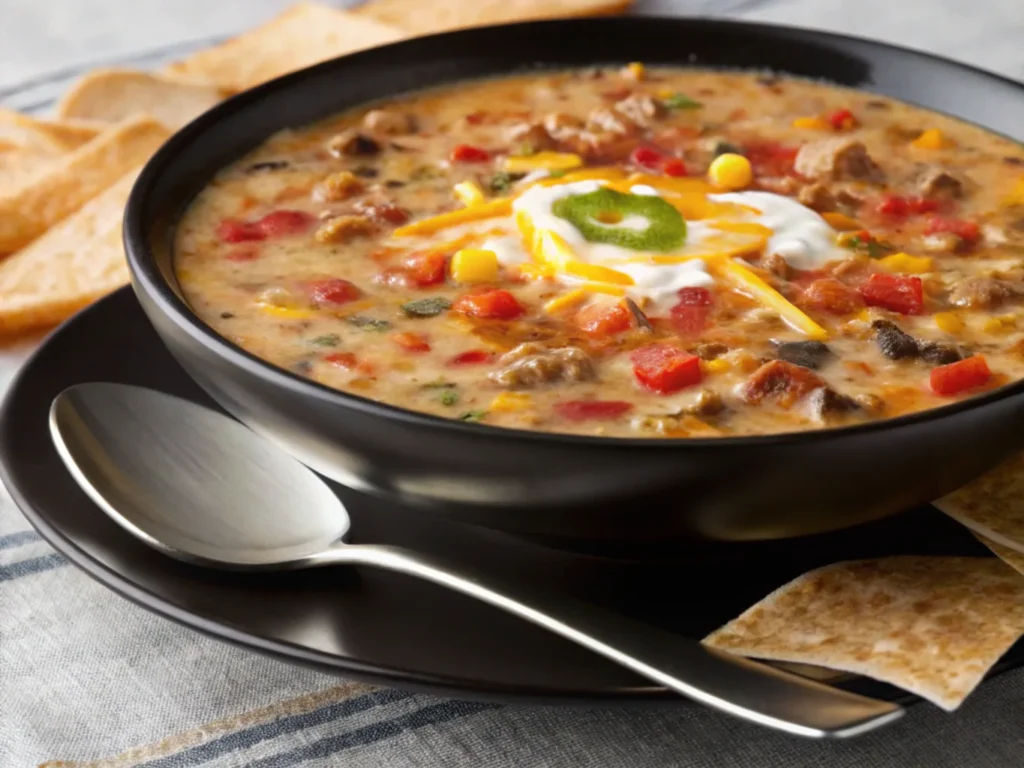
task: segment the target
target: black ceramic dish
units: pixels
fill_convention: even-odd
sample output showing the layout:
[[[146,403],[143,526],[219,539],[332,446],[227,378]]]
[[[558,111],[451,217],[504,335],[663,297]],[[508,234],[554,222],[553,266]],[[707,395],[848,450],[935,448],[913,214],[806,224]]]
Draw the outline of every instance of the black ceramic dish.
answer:
[[[144,310],[175,357],[219,404],[250,426],[282,444],[310,466],[344,484],[500,530],[571,539],[667,539],[692,535],[729,540],[767,539],[839,528],[884,516],[950,492],[1024,445],[1024,432],[1019,428],[1024,388],[1020,382],[966,402],[905,417],[850,428],[786,435],[715,440],[636,440],[576,437],[497,429],[418,414],[338,392],[262,362],[209,330],[184,304],[172,273],[171,233],[184,207],[218,169],[283,127],[301,125],[357,104],[445,82],[506,73],[534,65],[561,68],[637,60],[653,64],[769,69],[864,88],[969,119],[1011,136],[1024,124],[1024,86],[947,60],[868,41],[782,27],[664,18],[615,18],[548,22],[469,30],[409,41],[348,56],[283,78],[227,101],[183,130],[158,153],[141,175],[127,207],[125,234],[134,284]]]
[[[64,467],[49,436],[48,415],[53,398],[68,386],[90,381],[112,381],[152,388],[216,407],[167,352],[127,288],[87,309],[50,336],[10,383],[0,414],[0,477],[33,526],[68,559],[104,585],[153,612],[220,639],[280,659],[355,678],[466,697],[519,701],[639,703],[661,701],[677,707],[686,701],[561,638],[472,599],[419,580],[374,569],[320,569],[298,572],[243,574],[206,569],[161,556],[118,526],[84,494]],[[505,577],[549,587],[697,640],[799,573],[833,562],[898,554],[991,556],[967,530],[927,507],[845,531],[797,540],[701,546],[670,562],[610,560],[540,547],[499,532],[419,514],[414,510],[335,487],[350,511],[353,541],[404,546]],[[841,685],[873,697],[910,703],[917,699],[880,682],[848,677]],[[1024,641],[1005,654],[995,673],[1024,664]]]

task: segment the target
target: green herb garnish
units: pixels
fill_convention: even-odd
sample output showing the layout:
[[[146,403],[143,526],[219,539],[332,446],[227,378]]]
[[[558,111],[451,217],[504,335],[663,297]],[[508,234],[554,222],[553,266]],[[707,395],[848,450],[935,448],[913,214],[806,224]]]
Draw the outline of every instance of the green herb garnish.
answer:
[[[401,306],[402,311],[408,316],[413,317],[434,317],[451,308],[451,302],[447,298],[441,297],[433,297],[414,300],[406,303]]]
[[[507,193],[515,182],[523,178],[526,174],[518,173],[512,173],[501,171],[493,175],[488,183],[488,187],[491,192],[498,193]]]
[[[345,318],[348,323],[358,328],[371,331],[382,332],[390,329],[392,325],[389,321],[370,317],[362,315],[355,315]]]
[[[869,236],[854,235],[844,239],[842,243],[843,247],[856,252],[864,254],[873,259],[881,258],[891,253],[895,250],[892,246],[881,242]]]
[[[459,394],[452,389],[447,389],[442,392],[439,399],[442,405],[449,406],[455,405],[459,400]]]
[[[435,179],[440,177],[441,173],[438,169],[432,166],[420,166],[411,173],[410,179],[414,181],[425,181]]]
[[[340,336],[337,334],[326,334],[310,339],[309,343],[315,346],[326,347],[336,347],[340,342]]]
[[[669,109],[694,109],[701,108],[703,104],[681,93],[676,93],[668,97],[663,100],[664,106]]]
[[[456,387],[457,383],[442,380],[438,380],[433,382],[429,382],[421,385],[421,388],[426,389],[451,389]]]
[[[486,410],[472,410],[464,413],[459,416],[459,420],[469,422],[477,422],[482,420],[488,413]]]
[[[552,211],[555,215],[570,222],[589,242],[606,243],[638,251],[669,252],[683,244],[686,234],[686,223],[679,211],[661,197],[627,194],[607,188],[602,188],[593,192],[569,196],[558,200],[553,204]],[[619,226],[627,218],[647,220],[647,227]]]

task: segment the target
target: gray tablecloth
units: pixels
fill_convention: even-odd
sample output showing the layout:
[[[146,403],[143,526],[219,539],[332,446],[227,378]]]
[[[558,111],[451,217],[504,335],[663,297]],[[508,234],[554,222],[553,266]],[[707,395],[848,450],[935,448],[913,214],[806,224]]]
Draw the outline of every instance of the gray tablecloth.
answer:
[[[953,716],[921,704],[891,728],[845,743],[808,743],[761,730],[692,706],[634,710],[501,706],[446,700],[354,683],[293,667],[217,643],[158,618],[108,592],[69,565],[38,538],[5,494],[0,497],[0,768],[37,765],[172,766],[439,766],[494,768],[526,766],[630,768],[672,766],[935,768],[1024,766],[1024,672],[1010,673],[984,686]],[[0,84],[10,84],[54,68],[245,27],[282,6],[278,0],[176,0],[175,4],[116,0],[4,0],[0,39]],[[943,52],[1024,79],[1024,4],[1019,0],[903,0],[860,0],[693,1],[640,0],[641,12],[717,13],[847,31]],[[0,382],[10,377],[29,347],[0,351]]]

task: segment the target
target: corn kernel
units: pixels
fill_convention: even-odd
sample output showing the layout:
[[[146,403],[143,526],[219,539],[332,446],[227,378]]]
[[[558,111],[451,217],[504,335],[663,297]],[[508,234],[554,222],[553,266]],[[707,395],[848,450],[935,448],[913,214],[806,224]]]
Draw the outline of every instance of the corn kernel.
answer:
[[[983,328],[984,332],[989,333],[999,333],[1005,331],[1005,326],[1001,318],[994,317],[989,319],[984,323]]]
[[[886,269],[895,272],[914,274],[926,273],[933,271],[934,265],[933,259],[929,257],[917,257],[901,252],[884,257],[877,262]]]
[[[489,250],[473,248],[463,248],[454,254],[451,261],[451,275],[454,280],[461,283],[479,283],[494,282],[498,276],[498,262],[496,253]]]
[[[717,157],[712,163],[708,171],[708,177],[712,184],[718,188],[729,190],[741,189],[751,183],[753,176],[752,168],[748,159],[740,154],[726,153]]]
[[[453,190],[455,197],[467,207],[479,204],[485,202],[485,195],[478,185],[471,181],[464,181],[454,185]]]
[[[946,147],[949,143],[943,133],[938,129],[928,129],[910,143],[914,147],[920,149],[934,150]]]
[[[553,298],[543,305],[544,311],[550,314],[555,314],[575,307],[587,299],[589,293],[581,288],[577,288],[557,297]]]
[[[732,367],[728,360],[721,358],[717,358],[712,360],[704,362],[703,366],[708,372],[717,373],[722,373],[727,371]]]
[[[854,219],[846,215],[839,212],[826,212],[821,214],[827,223],[837,231],[844,232],[862,229],[862,226]]]
[[[1008,205],[1024,205],[1024,178],[1020,178],[1016,183],[1013,189],[1006,198],[1005,203]]]
[[[832,126],[825,120],[819,117],[800,117],[792,121],[792,127],[799,129],[810,130],[820,130],[824,131],[831,130]]]
[[[626,65],[626,74],[633,79],[637,81],[643,80],[645,76],[645,67],[643,63],[639,62],[632,62]]]
[[[536,170],[565,171],[574,169],[583,165],[583,160],[580,155],[572,153],[546,152],[539,152],[531,155],[507,157],[504,162],[504,170],[515,173],[530,172]]]
[[[488,409],[493,412],[510,412],[522,410],[532,407],[533,401],[530,395],[521,393],[504,392],[497,395],[492,401]]]
[[[942,312],[934,314],[933,318],[936,325],[940,330],[950,334],[958,334],[964,330],[965,325],[959,314],[955,312]]]

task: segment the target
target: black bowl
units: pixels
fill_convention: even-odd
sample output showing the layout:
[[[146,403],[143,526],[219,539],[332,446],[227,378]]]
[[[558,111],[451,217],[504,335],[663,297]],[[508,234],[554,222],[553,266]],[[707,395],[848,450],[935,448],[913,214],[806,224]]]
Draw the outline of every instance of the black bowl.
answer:
[[[310,466],[344,484],[418,506],[426,514],[440,513],[505,531],[574,540],[663,540],[681,537],[752,540],[800,535],[849,526],[900,511],[952,491],[1024,445],[1024,432],[1019,428],[1024,382],[960,403],[904,417],[848,428],[759,437],[662,440],[595,438],[534,433],[457,422],[415,413],[328,388],[261,361],[213,332],[188,309],[172,272],[172,232],[184,208],[215,172],[284,127],[302,125],[355,105],[441,83],[502,74],[537,66],[560,68],[631,61],[724,68],[762,68],[864,88],[968,119],[1012,136],[1024,123],[1024,86],[948,60],[868,41],[784,27],[664,18],[613,18],[533,23],[467,30],[407,41],[337,59],[285,77],[235,97],[204,115],[170,140],[145,168],[133,190],[126,213],[125,238],[135,290],[144,310],[175,357],[217,402],[253,429],[277,441]]]

